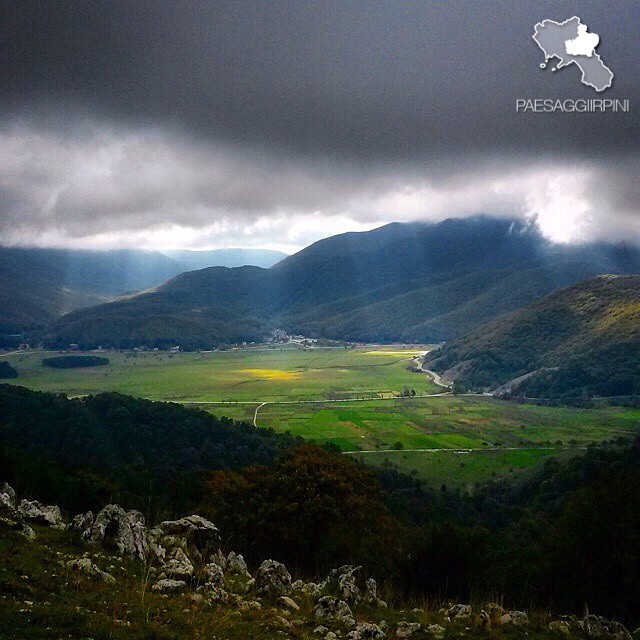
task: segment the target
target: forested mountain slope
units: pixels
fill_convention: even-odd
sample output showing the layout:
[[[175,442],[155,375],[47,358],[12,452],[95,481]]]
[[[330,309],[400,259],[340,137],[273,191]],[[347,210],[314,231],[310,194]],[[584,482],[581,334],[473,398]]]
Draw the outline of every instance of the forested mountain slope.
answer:
[[[640,394],[640,276],[602,275],[558,291],[513,313],[497,319],[432,353],[426,361],[430,367],[455,381],[458,389],[476,389],[493,388],[525,375],[532,374],[513,386],[512,393],[538,397],[620,396]]]
[[[46,337],[51,346],[77,341],[87,346],[105,345],[126,346],[141,344],[160,347],[172,342],[189,348],[209,347],[217,343],[262,339],[274,326],[313,336],[352,340],[440,341],[454,339],[501,314],[520,307],[552,291],[600,273],[640,273],[640,249],[608,245],[556,245],[546,240],[535,226],[480,216],[465,220],[450,219],[438,224],[392,224],[366,233],[350,233],[327,238],[287,258],[268,270],[255,267],[205,269],[181,274],[156,290],[127,300],[69,314],[51,327]]]

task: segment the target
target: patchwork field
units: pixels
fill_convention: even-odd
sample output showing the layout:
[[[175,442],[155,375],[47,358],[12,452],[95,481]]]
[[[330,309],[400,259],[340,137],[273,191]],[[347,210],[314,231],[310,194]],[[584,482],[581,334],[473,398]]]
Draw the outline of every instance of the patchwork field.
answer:
[[[406,449],[492,449],[533,447],[584,446],[620,436],[628,437],[640,430],[640,410],[623,408],[583,409],[518,404],[479,396],[443,396],[439,397],[376,400],[355,402],[326,402],[291,404],[266,404],[258,410],[257,424],[313,439],[320,443],[333,442],[345,450],[378,450],[393,449],[398,442]],[[209,405],[208,410],[252,423],[258,404],[240,405]]]
[[[168,354],[160,352],[126,353],[105,353],[111,363],[104,367],[64,370],[45,368],[40,361],[50,353],[36,352],[17,353],[3,356],[17,368],[20,377],[10,382],[35,389],[64,392],[72,396],[113,390],[149,399],[181,402],[221,415],[294,434],[321,443],[333,442],[346,452],[370,464],[395,467],[446,487],[466,487],[495,477],[524,472],[550,456],[574,455],[589,445],[640,433],[640,410],[615,408],[597,409],[554,408],[516,404],[478,396],[419,396],[443,392],[426,375],[412,372],[407,368],[413,355],[427,349],[365,347],[353,349],[324,349],[304,350],[287,346],[218,352]],[[415,390],[416,398],[397,398],[402,389]]]
[[[383,466],[395,466],[405,472],[414,474],[438,485],[463,486],[530,469],[548,457],[575,455],[591,444],[597,444],[620,437],[628,438],[640,432],[640,410],[619,408],[592,409],[556,408],[517,404],[479,396],[445,396],[435,397],[336,403],[211,405],[206,410],[250,422],[284,431],[322,443],[331,442],[365,462]]]
[[[406,368],[410,360],[421,349],[373,348],[304,350],[294,347],[285,346],[280,348],[235,350],[221,352],[181,353],[152,352],[130,353],[110,352],[102,354],[109,358],[110,364],[104,367],[60,370],[49,369],[41,365],[42,358],[51,355],[40,351],[20,353],[4,356],[19,372],[19,377],[11,382],[35,389],[50,391],[63,391],[70,395],[83,395],[109,391],[116,391],[154,400],[169,400],[181,402],[238,401],[276,401],[312,399],[392,397],[406,387],[412,388],[419,394],[436,392],[441,390],[424,375],[413,373]]]

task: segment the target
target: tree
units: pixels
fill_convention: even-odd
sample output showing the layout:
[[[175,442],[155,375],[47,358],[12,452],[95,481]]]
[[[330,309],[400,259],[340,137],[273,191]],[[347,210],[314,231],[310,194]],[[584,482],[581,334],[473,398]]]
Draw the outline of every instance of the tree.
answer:
[[[9,363],[5,361],[0,361],[0,379],[13,379],[18,377],[18,371]]]
[[[397,562],[400,552],[397,525],[383,501],[380,485],[372,470],[343,456],[330,453],[317,446],[307,444],[285,452],[271,467],[251,466],[236,472],[220,471],[211,475],[203,509],[230,538],[233,546],[248,551],[250,557],[255,560],[272,557],[294,567],[311,571],[324,570],[347,563],[363,564],[384,574]]]

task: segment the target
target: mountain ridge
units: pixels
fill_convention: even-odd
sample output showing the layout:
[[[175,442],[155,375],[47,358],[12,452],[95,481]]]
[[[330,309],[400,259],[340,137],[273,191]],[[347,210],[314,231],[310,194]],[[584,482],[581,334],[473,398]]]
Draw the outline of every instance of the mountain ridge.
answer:
[[[214,267],[183,273],[150,291],[123,301],[74,312],[52,323],[43,336],[50,347],[74,342],[89,347],[181,344],[184,348],[205,348],[228,343],[263,340],[275,327],[310,336],[355,341],[441,342],[455,339],[503,313],[507,313],[557,289],[604,272],[624,273],[640,272],[640,249],[616,245],[557,245],[544,238],[537,226],[520,221],[479,216],[466,219],[449,219],[439,223],[393,223],[368,232],[342,234],[319,241],[267,269],[246,266],[237,268]]]

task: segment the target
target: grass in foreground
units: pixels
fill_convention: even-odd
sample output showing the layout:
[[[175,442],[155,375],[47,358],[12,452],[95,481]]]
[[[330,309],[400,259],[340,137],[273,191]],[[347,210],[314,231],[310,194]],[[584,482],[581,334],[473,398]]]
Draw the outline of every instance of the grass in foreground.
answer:
[[[313,631],[318,624],[312,616],[313,600],[298,597],[300,610],[293,612],[274,601],[251,594],[240,597],[236,603],[204,605],[191,597],[192,593],[164,596],[150,592],[144,564],[114,555],[77,542],[67,532],[35,527],[38,537],[35,542],[28,542],[15,533],[0,527],[0,556],[3,560],[0,569],[0,637],[4,640],[48,640],[52,638],[107,640],[178,640],[198,638],[223,640],[292,638],[306,640],[320,637]],[[399,597],[388,609],[357,607],[354,611],[357,621],[369,621],[395,629],[399,621],[419,622],[423,629],[434,623],[446,625],[445,640],[460,637],[514,639],[521,636],[521,630],[506,627],[488,632],[467,623],[445,623],[443,614],[439,612],[440,604],[420,599]],[[115,585],[95,582],[64,567],[62,562],[85,555],[102,568],[109,571],[118,579]],[[552,617],[545,613],[531,613],[526,635],[533,640],[553,637],[547,626]],[[255,607],[242,607],[242,603],[260,603]],[[428,638],[422,630],[415,638]]]

